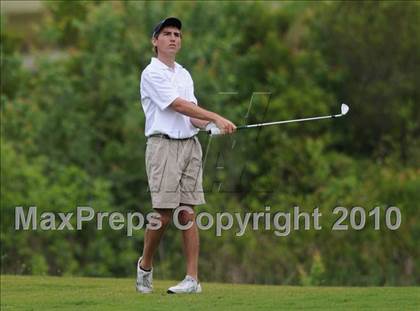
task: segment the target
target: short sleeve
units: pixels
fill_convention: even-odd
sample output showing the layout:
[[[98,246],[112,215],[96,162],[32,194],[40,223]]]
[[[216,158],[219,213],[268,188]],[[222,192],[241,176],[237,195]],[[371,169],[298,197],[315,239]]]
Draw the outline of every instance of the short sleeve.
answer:
[[[142,80],[142,93],[150,98],[152,102],[156,103],[161,110],[163,110],[169,106],[176,98],[180,97],[178,92],[176,88],[171,84],[169,80],[162,75],[158,73],[152,72],[148,72],[143,75]]]
[[[189,100],[193,102],[197,105],[198,105],[198,102],[196,96],[195,98],[194,89],[194,84],[191,76],[187,71],[188,84],[190,85],[189,90]]]
[[[198,104],[198,103],[197,99],[194,94],[194,89],[192,89],[191,92],[190,97],[191,101],[195,103],[197,106]]]

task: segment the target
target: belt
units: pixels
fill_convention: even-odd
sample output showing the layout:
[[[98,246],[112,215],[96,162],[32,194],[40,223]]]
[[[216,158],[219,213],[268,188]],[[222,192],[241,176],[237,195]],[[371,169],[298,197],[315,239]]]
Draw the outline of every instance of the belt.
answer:
[[[169,135],[165,134],[153,134],[147,137],[149,138],[154,137],[158,137],[171,140],[183,140],[181,141],[192,139],[196,136],[195,135],[191,137],[185,138],[171,138]]]

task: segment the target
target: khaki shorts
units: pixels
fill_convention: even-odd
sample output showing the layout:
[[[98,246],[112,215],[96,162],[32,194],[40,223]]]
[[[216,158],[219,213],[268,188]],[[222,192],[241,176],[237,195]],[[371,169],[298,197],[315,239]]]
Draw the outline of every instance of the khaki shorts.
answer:
[[[196,205],[205,204],[204,194],[202,186],[202,149],[197,137],[185,140],[176,140],[159,137],[151,137],[147,139],[146,156],[146,169],[152,201],[152,205],[154,209],[174,209],[181,205]]]

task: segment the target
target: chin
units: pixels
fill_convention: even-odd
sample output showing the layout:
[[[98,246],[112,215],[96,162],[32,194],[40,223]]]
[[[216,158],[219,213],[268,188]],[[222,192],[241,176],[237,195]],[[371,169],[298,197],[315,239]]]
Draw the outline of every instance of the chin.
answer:
[[[180,50],[176,49],[169,49],[167,52],[168,54],[173,55],[178,54],[176,53]]]

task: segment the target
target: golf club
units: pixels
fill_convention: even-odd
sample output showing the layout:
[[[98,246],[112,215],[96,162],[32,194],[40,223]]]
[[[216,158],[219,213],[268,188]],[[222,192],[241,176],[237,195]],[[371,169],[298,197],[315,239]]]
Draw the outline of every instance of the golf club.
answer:
[[[324,116],[305,118],[289,120],[278,121],[263,123],[239,126],[235,129],[237,130],[241,130],[245,129],[261,127],[281,124],[299,122],[316,120],[341,117],[347,114],[349,110],[349,106],[343,103],[342,105],[341,103],[341,111],[339,114]],[[217,135],[221,135],[222,133],[219,128],[215,127],[208,131],[208,133],[212,136]]]

